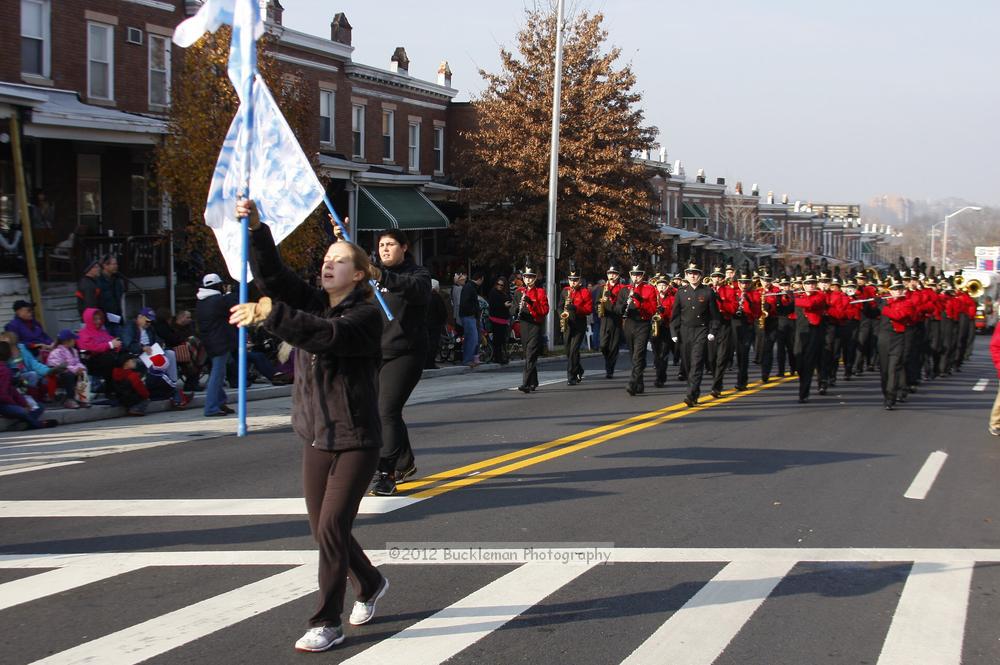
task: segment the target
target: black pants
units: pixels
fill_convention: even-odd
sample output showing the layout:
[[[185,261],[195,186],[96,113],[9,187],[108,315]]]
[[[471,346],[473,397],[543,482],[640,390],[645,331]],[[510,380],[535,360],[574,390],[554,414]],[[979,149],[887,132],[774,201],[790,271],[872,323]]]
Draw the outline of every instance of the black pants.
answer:
[[[538,387],[537,362],[542,350],[542,327],[536,323],[522,320],[520,324],[521,336],[524,352],[525,362],[523,370],[523,378],[522,385],[532,387]]]
[[[440,348],[441,339],[444,329],[439,327],[428,328],[428,346],[424,364],[424,369],[432,369],[436,368],[437,358]]]
[[[749,321],[742,317],[734,317],[731,323],[732,342],[735,347],[737,374],[736,385],[738,389],[746,388],[749,378],[750,347],[756,334],[756,326],[754,322]]]
[[[704,327],[681,327],[680,336],[682,356],[682,365],[687,376],[687,397],[697,400],[700,394],[700,389],[705,367],[708,345],[710,344],[707,339],[708,330]]]
[[[403,407],[421,377],[425,358],[425,351],[420,351],[383,360],[379,373],[379,408],[383,441],[378,468],[380,472],[392,473],[397,469],[407,469],[414,465],[414,455],[408,435],[408,430],[402,416]]]
[[[924,363],[924,373],[927,378],[933,378],[937,376],[938,372],[937,370],[941,353],[941,321],[936,319],[929,319],[926,324],[925,350]]]
[[[972,354],[976,337],[976,328],[974,319],[969,319],[966,340],[965,352],[964,353],[963,360],[969,360]]]
[[[882,330],[878,337],[878,351],[880,366],[881,386],[885,402],[893,405],[907,384],[904,365],[905,333]]]
[[[303,483],[311,532],[319,547],[319,601],[317,610],[309,620],[309,627],[341,625],[346,581],[350,577],[357,600],[366,601],[378,591],[382,577],[352,535],[353,523],[379,460],[379,450],[374,448],[335,452],[318,450],[308,443],[304,445],[303,466]]]
[[[601,319],[600,334],[600,349],[605,361],[605,369],[607,374],[612,374],[614,373],[622,337],[622,324],[621,319],[614,315],[610,314]]]
[[[713,382],[712,387],[712,392],[722,392],[725,374],[731,366],[733,354],[733,339],[731,322],[723,320],[722,324],[713,341],[709,343],[709,362],[715,361],[712,367]]]
[[[857,355],[855,365],[855,373],[861,373],[864,369],[873,367],[873,357],[875,353],[877,333],[877,320],[862,314],[862,318],[858,325],[857,340]]]
[[[580,352],[584,337],[587,330],[586,321],[581,317],[579,321],[574,321],[571,316],[566,340],[567,356],[567,375],[569,380],[578,380],[582,378],[584,372],[580,358]]]
[[[818,363],[817,379],[818,387],[825,390],[836,377],[836,369],[834,356],[836,340],[836,327],[832,322],[825,321],[819,325],[820,333],[820,347]]]
[[[824,332],[821,326],[809,326],[805,328],[797,328],[795,348],[796,352],[796,365],[799,378],[799,399],[808,399],[810,394],[812,377],[817,367],[822,349]]]
[[[916,386],[920,381],[922,337],[923,327],[921,323],[916,325],[908,325],[903,336],[904,350],[903,352],[904,356],[903,360],[906,385],[911,386]]]
[[[796,321],[785,316],[781,316],[778,320],[776,336],[776,347],[778,372],[781,376],[785,373],[786,361],[787,357],[788,367],[791,372],[795,372],[797,368],[795,353],[796,337]]]
[[[970,327],[974,329],[971,320],[964,314],[959,317],[956,335],[956,340],[952,363],[954,369],[960,369],[966,357],[966,350],[968,343]]]
[[[849,320],[838,326],[839,347],[844,363],[844,369],[845,377],[850,377],[854,372],[857,350],[857,342],[859,326],[860,322],[856,320]]]
[[[651,341],[653,353],[653,361],[656,377],[656,383],[661,384],[666,383],[667,371],[671,353],[675,352],[674,345],[670,337],[670,332],[665,321],[661,321],[659,325],[659,334],[653,337],[651,332]]]
[[[107,382],[110,382],[113,369],[118,365],[120,353],[113,351],[107,351],[102,353],[92,353],[83,361],[90,375],[99,377]]]
[[[764,326],[760,333],[759,340],[760,338],[759,348],[760,356],[761,376],[764,381],[769,380],[774,364],[774,356],[775,346],[778,339],[779,317],[775,315],[770,315],[765,320]],[[779,357],[780,373],[784,374],[784,358]],[[779,347],[779,353],[784,353],[784,349]]]
[[[493,361],[502,364],[506,364],[510,361],[507,356],[507,341],[509,333],[509,325],[492,323],[493,335],[492,342],[494,351],[493,356]]]
[[[938,362],[938,366],[937,370],[939,374],[950,374],[953,368],[958,327],[958,322],[943,316],[941,323],[941,350]]]
[[[651,322],[629,318],[624,321],[624,333],[630,351],[631,361],[631,371],[629,386],[636,392],[642,392],[644,388],[643,374],[647,363],[647,347],[650,335]]]

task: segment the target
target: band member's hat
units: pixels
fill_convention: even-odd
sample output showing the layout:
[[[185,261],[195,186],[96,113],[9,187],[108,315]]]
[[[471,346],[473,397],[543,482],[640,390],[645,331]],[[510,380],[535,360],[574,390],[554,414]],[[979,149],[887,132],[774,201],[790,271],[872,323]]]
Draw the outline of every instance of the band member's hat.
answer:
[[[664,274],[657,274],[654,278],[654,282],[657,284],[662,283],[670,283],[670,277]]]
[[[571,270],[568,276],[569,281],[570,280],[579,280],[582,278],[581,277],[578,271],[574,270]]]
[[[532,268],[526,266],[521,272],[522,276],[537,276],[535,272]]]
[[[815,275],[811,274],[810,274],[803,277],[802,280],[803,283],[817,283],[818,279]]]
[[[839,286],[841,286],[841,282],[839,278],[835,277],[831,280],[832,285]]]
[[[860,279],[868,280],[869,276],[865,273],[860,271],[855,274],[854,278],[857,280],[862,280]]]
[[[901,281],[893,277],[888,286],[888,289],[892,290],[903,289],[905,288],[905,284]]]
[[[724,276],[723,268],[716,266],[709,275],[713,277],[718,276]]]
[[[954,286],[948,280],[942,280],[938,283],[938,287],[945,291],[954,291]]]
[[[676,273],[673,277],[672,279],[675,280],[682,280],[683,278],[683,274],[681,273]]]
[[[790,279],[787,275],[783,275],[777,282],[781,285],[787,285],[791,284],[791,280]]]
[[[737,282],[749,282],[753,280],[750,274],[746,272],[742,272],[738,275]]]
[[[731,271],[735,272],[736,271],[735,267],[731,264],[727,263],[725,267],[725,271]]]
[[[763,280],[772,280],[773,278],[769,271],[766,267],[761,267],[758,271],[759,276]]]
[[[820,282],[831,282],[832,278],[829,272],[823,271],[819,272],[818,281]]]
[[[702,270],[694,263],[689,263],[687,267],[684,272],[687,273],[693,273],[702,274]]]
[[[640,274],[644,275],[645,271],[638,265],[633,265],[631,270],[630,271],[629,275],[636,274]]]
[[[858,286],[857,285],[856,281],[852,278],[848,278],[843,284],[844,287],[849,288],[855,288]]]
[[[613,265],[607,269],[606,273],[613,274],[620,274],[620,272],[618,268]]]

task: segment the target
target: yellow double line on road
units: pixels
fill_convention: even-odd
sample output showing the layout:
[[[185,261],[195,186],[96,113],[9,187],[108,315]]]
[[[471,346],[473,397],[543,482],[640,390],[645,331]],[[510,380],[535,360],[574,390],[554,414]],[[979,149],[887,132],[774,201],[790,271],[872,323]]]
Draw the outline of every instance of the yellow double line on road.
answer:
[[[587,430],[551,441],[432,475],[422,479],[402,483],[396,488],[401,492],[420,490],[406,496],[422,499],[436,496],[572,453],[649,428],[783,384],[798,379],[792,376],[776,379],[766,384],[758,382],[749,385],[746,391],[725,391],[720,398],[712,398],[691,408],[681,403]]]

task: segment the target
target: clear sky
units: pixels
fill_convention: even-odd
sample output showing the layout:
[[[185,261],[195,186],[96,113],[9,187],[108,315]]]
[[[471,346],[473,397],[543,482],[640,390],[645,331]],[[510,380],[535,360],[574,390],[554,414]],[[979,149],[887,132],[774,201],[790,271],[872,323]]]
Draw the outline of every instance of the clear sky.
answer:
[[[718,176],[750,185],[805,201],[866,202],[872,196],[888,192],[919,200],[954,196],[1000,206],[1000,3],[996,0],[841,0],[817,3],[807,0],[687,0],[567,0],[567,5],[604,13],[609,39],[635,69],[648,123],[657,126],[670,161],[681,159],[689,175],[703,167],[711,182]],[[344,10],[352,24],[355,61],[386,68],[395,46],[406,47],[413,77],[434,80],[439,61],[449,60],[461,101],[483,90],[477,69],[497,70],[499,45],[513,47],[529,0],[333,0],[283,0],[285,26],[327,37],[332,14]]]

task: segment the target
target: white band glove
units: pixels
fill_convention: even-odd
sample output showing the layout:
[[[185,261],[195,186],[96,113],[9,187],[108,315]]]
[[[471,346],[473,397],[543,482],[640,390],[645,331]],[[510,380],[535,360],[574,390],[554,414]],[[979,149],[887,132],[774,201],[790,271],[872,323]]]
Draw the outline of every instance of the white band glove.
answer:
[[[673,337],[671,338],[674,343],[678,342],[679,337]]]
[[[708,341],[714,341],[715,339],[715,335],[711,333],[710,332],[707,336]]]

